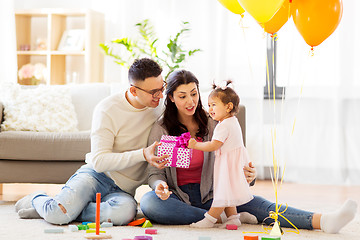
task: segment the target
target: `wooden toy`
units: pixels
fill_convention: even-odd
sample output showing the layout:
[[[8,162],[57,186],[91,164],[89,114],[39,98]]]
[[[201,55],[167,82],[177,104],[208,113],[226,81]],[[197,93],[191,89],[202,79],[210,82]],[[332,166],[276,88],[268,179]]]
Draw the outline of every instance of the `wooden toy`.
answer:
[[[149,220],[146,220],[142,226],[142,228],[152,227],[153,226]]]
[[[96,225],[96,235],[99,235],[100,231],[99,233],[100,225],[100,209],[101,197],[101,193],[97,193],[96,196],[96,217],[95,221]]]
[[[88,228],[92,228],[92,229],[96,228],[96,223],[89,223],[86,225],[90,227]]]
[[[68,227],[71,232],[75,232],[79,231],[78,227],[75,225],[68,225]]]
[[[157,229],[145,229],[145,234],[157,234]]]
[[[80,230],[85,230],[89,229],[89,226],[88,225],[84,225],[80,224],[82,225],[77,225],[79,231]]]
[[[135,236],[134,240],[152,240],[153,239],[152,236]]]
[[[281,238],[279,237],[272,237],[268,236],[266,237],[262,237],[261,240],[281,240]]]
[[[64,233],[64,229],[62,228],[53,228],[49,229],[44,229],[44,233]]]
[[[87,232],[85,233],[96,233],[96,230],[94,229],[89,229],[85,231]],[[99,230],[101,231],[98,232],[102,233],[106,233],[106,231]]]
[[[84,237],[88,239],[110,239],[113,237],[110,235],[104,234],[100,234],[100,209],[101,197],[101,193],[97,193],[96,196],[96,209],[95,224],[96,226],[95,230],[95,234],[86,234]]]
[[[244,240],[258,240],[258,236],[254,236],[246,235],[244,236]]]
[[[226,224],[226,229],[229,230],[237,230],[238,228],[238,226],[234,224]]]
[[[270,233],[271,236],[281,236],[283,234],[283,230],[282,230],[278,221],[277,220],[274,224],[274,225]]]
[[[129,223],[128,226],[136,226],[141,225],[147,220],[145,218],[142,218],[135,220]]]
[[[100,226],[101,228],[112,227],[113,227],[113,223],[111,222],[103,222]]]

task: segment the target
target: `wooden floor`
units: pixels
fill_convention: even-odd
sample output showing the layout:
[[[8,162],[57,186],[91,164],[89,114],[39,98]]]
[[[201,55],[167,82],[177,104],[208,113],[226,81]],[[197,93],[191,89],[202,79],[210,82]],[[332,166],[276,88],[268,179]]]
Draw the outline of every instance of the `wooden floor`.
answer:
[[[357,201],[360,206],[360,186],[344,186],[322,185],[298,184],[288,183],[284,183],[278,187],[278,197],[279,203],[284,202],[292,206],[305,206],[310,205],[313,203],[319,203],[317,204],[325,203],[329,205],[340,206],[346,199],[350,198]],[[39,184],[3,184],[3,195],[0,195],[0,201],[16,201],[26,195],[35,191],[42,190],[53,196],[57,194],[63,185]],[[275,195],[273,186],[271,181],[260,181],[258,180],[253,188],[251,188],[253,194],[262,196],[272,201],[275,201]],[[138,201],[144,193],[151,189],[147,186],[141,186],[137,192],[135,197]],[[358,210],[360,214],[360,208]]]

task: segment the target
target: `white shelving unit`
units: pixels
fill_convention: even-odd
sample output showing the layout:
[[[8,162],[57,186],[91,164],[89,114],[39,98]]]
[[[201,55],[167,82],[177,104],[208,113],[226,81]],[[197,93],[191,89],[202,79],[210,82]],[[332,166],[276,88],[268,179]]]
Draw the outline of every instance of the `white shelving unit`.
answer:
[[[24,65],[30,63],[34,64],[40,62],[47,66],[47,70],[46,84],[66,84],[66,76],[70,74],[76,73],[78,77],[77,83],[103,82],[103,55],[98,43],[104,42],[104,17],[102,13],[87,9],[28,9],[26,10],[19,10],[15,12],[17,47],[18,70]],[[57,50],[64,32],[70,29],[85,29],[85,38],[84,49],[73,51],[61,51]],[[36,41],[43,38],[47,48],[39,50],[36,45]],[[27,51],[20,51],[20,45],[27,45],[31,48]]]

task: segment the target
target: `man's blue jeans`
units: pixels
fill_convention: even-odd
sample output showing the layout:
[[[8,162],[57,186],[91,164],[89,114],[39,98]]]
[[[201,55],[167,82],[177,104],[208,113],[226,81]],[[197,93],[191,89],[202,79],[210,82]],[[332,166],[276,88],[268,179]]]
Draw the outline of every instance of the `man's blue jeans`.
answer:
[[[140,203],[141,209],[145,216],[151,220],[160,224],[179,225],[190,224],[198,221],[204,218],[204,213],[211,207],[212,199],[203,204],[201,203],[200,184],[188,184],[180,187],[181,190],[188,194],[191,204],[189,205],[179,199],[175,194],[171,194],[169,198],[165,201],[158,198],[154,191],[146,193],[142,198]],[[260,223],[264,221],[264,219],[268,217],[270,211],[275,211],[275,204],[259,196],[254,196],[253,200],[243,205],[237,207],[237,212],[247,212],[255,216]],[[286,211],[283,215],[293,223],[298,229],[313,229],[312,220],[313,213],[290,207]],[[281,217],[279,217],[281,227],[292,227],[288,222]],[[270,224],[273,220],[269,218],[265,220],[265,224]],[[282,212],[286,207],[281,207]]]
[[[55,197],[51,197],[41,194],[34,196],[32,203],[39,215],[47,221],[53,224],[66,224],[74,220],[82,222],[84,221],[95,222],[96,204],[96,193],[101,193],[100,216],[100,222],[104,222],[110,220],[115,225],[125,225],[134,219],[137,211],[137,203],[131,195],[123,191],[115,184],[113,180],[108,177],[103,173],[99,173],[85,165],[84,165],[70,178],[60,192]],[[60,203],[66,211],[65,214],[59,206]]]

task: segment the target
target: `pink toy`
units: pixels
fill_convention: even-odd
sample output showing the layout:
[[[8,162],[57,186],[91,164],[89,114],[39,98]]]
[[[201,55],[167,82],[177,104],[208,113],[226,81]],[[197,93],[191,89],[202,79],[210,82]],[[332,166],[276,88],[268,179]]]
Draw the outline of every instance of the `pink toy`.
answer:
[[[157,229],[145,229],[145,234],[157,234]]]
[[[237,225],[231,224],[227,224],[226,227],[227,230],[237,230],[238,229]]]

